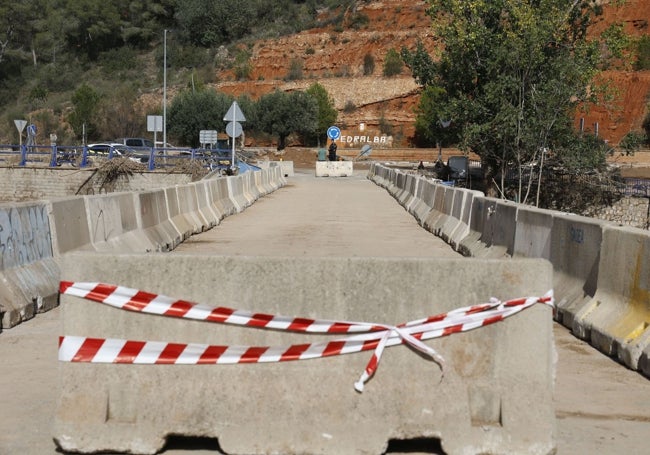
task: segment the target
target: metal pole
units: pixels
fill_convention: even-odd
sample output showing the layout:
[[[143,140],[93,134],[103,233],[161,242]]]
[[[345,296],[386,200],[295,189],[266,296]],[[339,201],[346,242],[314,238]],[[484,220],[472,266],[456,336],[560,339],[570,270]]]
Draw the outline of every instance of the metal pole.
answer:
[[[236,124],[235,122],[237,121],[236,114],[237,109],[236,108],[237,104],[235,100],[233,103],[232,116],[232,134],[233,132],[232,141],[232,146],[231,165],[231,169],[234,176],[235,166],[235,138]]]
[[[164,31],[164,60],[163,83],[164,84],[163,91],[163,147],[166,147],[167,141],[166,136],[166,120],[167,98],[167,47],[166,43],[167,39],[167,28]]]

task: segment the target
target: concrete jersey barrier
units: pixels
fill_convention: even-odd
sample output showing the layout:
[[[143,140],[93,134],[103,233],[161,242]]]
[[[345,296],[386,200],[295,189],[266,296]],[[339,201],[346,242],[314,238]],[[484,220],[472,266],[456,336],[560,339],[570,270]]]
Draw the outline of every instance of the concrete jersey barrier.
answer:
[[[484,197],[478,193],[465,193],[466,201],[459,207],[459,191],[468,191],[456,188],[445,190],[454,192],[452,213],[448,212],[448,199],[439,191],[441,187],[436,185],[432,208],[422,225],[449,243],[466,256],[504,258],[511,256],[548,259],[553,264],[556,301],[556,320],[572,330],[575,335],[588,341],[596,348],[650,377],[650,312],[648,308],[650,281],[648,277],[648,232],[632,228],[622,228],[605,221],[547,210]],[[393,194],[402,194],[406,187],[404,173],[379,165],[372,165],[368,177]],[[410,206],[418,207],[419,201],[409,201]],[[459,227],[450,233],[447,227],[455,225]]]
[[[60,269],[53,256],[50,225],[48,213],[50,207],[45,203],[22,203],[9,206],[0,206],[0,245],[2,253],[0,257],[0,274],[2,279],[0,286],[0,328],[9,328],[33,317],[40,312],[46,311],[57,305],[57,283]]]
[[[593,297],[576,316],[574,324],[579,324],[590,334],[590,343],[603,352],[618,359],[622,363],[634,370],[639,369],[639,360],[644,352],[650,353],[650,233],[636,228],[605,225],[604,229],[598,271],[597,289]]]
[[[188,237],[216,225],[225,216],[235,213],[237,209],[231,200],[227,179],[221,178],[206,182],[199,182],[137,193],[113,193],[101,195],[68,197],[55,199],[48,203],[11,204],[0,208],[0,246],[3,246],[0,267],[4,283],[0,288],[0,328],[8,328],[33,317],[36,313],[48,310],[58,305],[58,284],[60,271],[57,258],[72,251],[85,250],[109,251],[115,253],[142,253],[171,250]],[[233,178],[235,188],[244,189],[244,179],[254,202],[261,194],[256,187],[257,173]],[[279,168],[261,172],[270,191],[287,183]]]
[[[140,229],[140,223],[138,218],[139,210],[137,206],[139,200],[133,193],[113,193],[104,195],[90,196],[84,196],[84,200],[87,214],[87,223],[91,236],[92,247],[97,251],[103,251],[141,253],[156,251],[157,247]],[[54,211],[58,211],[57,207]]]
[[[440,439],[446,454],[483,453],[551,454],[555,446],[555,418],[553,401],[554,355],[551,307],[539,304],[494,325],[425,342],[445,357],[444,378],[438,366],[402,345],[387,348],[378,369],[361,394],[353,387],[371,357],[370,352],[288,362],[217,365],[141,365],[61,362],[59,370],[61,388],[54,426],[54,439],[63,450],[89,454],[98,451],[150,454],[160,451],[169,435],[217,438],[222,451],[231,454],[280,453],[382,453],[391,439]],[[547,261],[522,259],[509,261],[445,259],[231,257],[192,255],[115,255],[80,252],[62,257],[62,280],[77,282],[105,282],[210,305],[292,317],[325,317],[340,320],[394,324],[485,302],[492,296],[503,298],[542,296],[552,285],[552,269]],[[63,307],[63,335],[149,341],[249,346],[272,346],[332,340],[332,336],[254,329],[125,311],[65,294],[61,299]],[[225,277],[216,293],[210,284],[214,276]],[[149,273],[153,270],[174,270],[175,274]],[[319,400],[326,400],[327,406],[313,406]],[[300,291],[287,295],[286,288]]]

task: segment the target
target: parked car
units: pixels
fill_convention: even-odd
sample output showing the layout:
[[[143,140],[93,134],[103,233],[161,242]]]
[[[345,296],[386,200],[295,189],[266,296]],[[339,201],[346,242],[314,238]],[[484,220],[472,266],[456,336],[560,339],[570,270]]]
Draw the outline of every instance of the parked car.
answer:
[[[129,147],[136,148],[149,148],[149,149],[154,147],[154,143],[150,140],[145,138],[118,138],[113,142],[125,145]]]
[[[133,149],[121,143],[96,143],[87,145],[89,155],[104,157],[127,157],[133,161],[146,163],[148,160],[148,155],[145,156]]]

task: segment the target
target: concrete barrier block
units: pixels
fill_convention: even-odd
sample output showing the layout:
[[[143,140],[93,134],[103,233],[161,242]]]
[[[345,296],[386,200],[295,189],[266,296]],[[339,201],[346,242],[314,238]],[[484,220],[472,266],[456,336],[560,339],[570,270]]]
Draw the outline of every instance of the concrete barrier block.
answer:
[[[496,203],[495,199],[484,197],[474,197],[472,201],[470,217],[469,233],[458,243],[457,251],[466,256],[483,257],[487,255],[487,247],[485,243],[481,241],[485,227],[485,221],[489,215],[494,211]]]
[[[638,369],[640,357],[650,344],[650,232],[634,228],[605,225],[603,233],[598,272],[597,289],[588,306],[590,311],[584,311],[584,316],[574,322],[588,328],[591,344],[603,352],[618,359],[631,369]]]
[[[559,322],[569,328],[579,337],[588,340],[590,336],[588,327],[576,322],[581,318],[580,314],[589,311],[589,302],[595,294],[597,287],[598,271],[602,239],[602,231],[606,222],[594,219],[572,215],[555,214],[551,231],[551,244],[550,259],[554,269],[554,286],[557,310],[556,317]]]
[[[178,196],[178,187],[168,187],[163,189],[167,206],[168,219],[170,224],[180,233],[181,241],[182,242],[190,237],[194,231],[194,227],[191,222],[186,216],[183,209],[181,208]]]
[[[197,234],[202,232],[210,227],[210,222],[204,217],[199,208],[199,202],[195,186],[190,184],[175,185],[180,212],[191,226],[191,234]]]
[[[514,250],[515,232],[516,226],[517,212],[519,205],[509,201],[496,199],[491,200],[484,222],[484,229],[482,233],[481,240],[488,248],[487,253],[487,257],[491,257],[498,258],[506,256],[512,256]]]
[[[315,167],[315,177],[338,177],[353,176],[353,161],[317,161]]]
[[[258,160],[255,164],[263,170],[275,168],[278,168],[284,177],[294,177],[294,165],[293,161],[284,161]]]
[[[227,183],[228,193],[229,197],[233,204],[236,208],[236,212],[238,213],[246,209],[251,203],[248,199],[244,193],[244,188],[242,179],[238,176],[231,176],[225,178]]]
[[[548,210],[540,209],[523,205],[520,205],[517,214],[515,234],[514,250],[513,255],[515,256],[532,257],[550,259],[551,253],[551,235],[553,223],[553,212]]]
[[[452,190],[454,195],[450,215],[440,229],[440,237],[448,243],[456,250],[460,242],[469,234],[470,230],[469,226],[471,211],[471,206],[474,196],[483,197],[483,193],[476,191],[460,188],[453,188]]]
[[[156,251],[157,247],[141,229],[138,219],[139,209],[136,205],[138,199],[131,193],[112,193],[103,195],[91,196],[84,196],[87,213],[88,226],[90,226],[91,240],[94,249],[98,251],[125,252],[135,253]]]
[[[247,202],[247,207],[253,204],[257,200],[258,196],[257,192],[253,185],[251,177],[252,177],[252,172],[247,172],[236,177],[241,181],[243,195]]]
[[[254,184],[258,194],[258,197],[268,194],[273,190],[268,183],[267,177],[268,173],[264,171],[257,171],[253,173],[253,178]]]
[[[398,199],[398,201],[406,210],[410,212],[410,207],[414,200],[417,189],[418,184],[420,179],[417,175],[411,174],[406,174],[404,181],[404,187]]]
[[[274,165],[279,168],[279,169],[281,173],[284,177],[293,177],[294,175],[294,165],[293,161],[281,161],[277,162],[274,162],[270,165]]]
[[[216,211],[211,203],[210,196],[209,183],[206,181],[192,182],[189,185],[194,191],[196,195],[197,205],[197,209],[200,214],[202,219],[206,221],[206,225],[205,229],[209,229],[219,224],[221,219],[221,214],[217,211]]]
[[[650,345],[646,345],[646,346],[641,355],[639,361],[638,369],[646,376],[650,378]]]
[[[426,228],[435,234],[440,237],[442,228],[449,220],[453,205],[454,196],[455,192],[453,187],[438,184],[434,196],[432,210],[425,223]]]
[[[52,242],[53,254],[56,256],[78,249],[92,249],[89,227],[87,220],[87,214],[84,197],[74,197],[55,199],[51,201],[50,223],[52,227]]]
[[[208,181],[210,192],[212,207],[221,214],[221,219],[237,212],[237,208],[230,196],[228,188],[228,182],[226,178],[221,177],[219,178],[215,178]]]
[[[404,173],[398,170],[393,170],[390,174],[390,178],[386,187],[387,191],[394,197],[397,198],[399,191],[402,191],[402,187],[400,187],[400,181],[405,177]]]
[[[58,292],[59,268],[53,256],[48,203],[20,203],[4,207],[0,206],[0,324],[2,328],[9,328],[33,317],[38,313],[46,311],[58,305]]]
[[[433,199],[435,191],[435,184],[423,178],[420,178],[415,200],[410,211],[421,226],[432,210]]]
[[[386,349],[376,373],[361,395],[352,388],[371,357],[370,352],[293,362],[222,365],[146,365],[75,363],[61,362],[59,370],[61,388],[53,430],[54,438],[62,450],[84,453],[124,451],[143,454],[160,452],[168,435],[216,437],[223,451],[230,454],[279,453],[383,453],[390,439],[439,438],[447,454],[484,453],[552,454],[555,447],[555,414],[553,401],[554,353],[551,307],[537,305],[509,319],[476,330],[426,342],[446,358],[444,378],[436,365],[402,345]],[[106,282],[218,306],[230,306],[261,313],[395,324],[487,301],[492,295],[504,299],[544,294],[552,285],[552,269],[547,261],[522,259],[508,261],[452,259],[324,258],[268,258],[177,255],[112,255],[75,252],[63,258],[63,280]],[[268,346],[331,340],[331,336],[299,334],[206,323],[123,311],[63,294],[63,334],[168,342]],[[219,283],[219,292],[214,292],[213,276],[229,277]],[[321,398],[327,406],[313,406]],[[165,270],[171,273],[149,273],[153,270]]]
[[[246,173],[246,178],[247,176],[249,188],[248,189],[251,194],[253,198],[253,202],[260,198],[263,193],[257,185],[257,181],[255,177],[256,173],[255,171],[251,171]]]
[[[183,239],[183,235],[171,222],[164,190],[154,190],[141,192],[137,194],[138,199],[137,204],[140,210],[139,217],[141,221],[141,228],[145,234],[156,247],[156,251],[169,251],[174,249]]]
[[[424,220],[423,227],[437,236],[439,233],[439,228],[446,218],[445,207],[444,209],[445,193],[447,187],[438,184],[434,184],[435,187],[432,198],[432,208],[428,215]]]

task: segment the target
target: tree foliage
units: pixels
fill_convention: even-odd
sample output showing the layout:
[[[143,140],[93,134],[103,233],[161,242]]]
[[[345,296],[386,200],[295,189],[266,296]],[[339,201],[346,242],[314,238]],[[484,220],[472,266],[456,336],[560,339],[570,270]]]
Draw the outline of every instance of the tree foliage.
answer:
[[[81,138],[85,132],[86,137],[93,137],[97,128],[96,121],[96,112],[101,96],[93,88],[86,84],[82,84],[75,92],[72,97],[72,103],[74,107],[68,118],[69,122],[77,136]]]
[[[383,71],[383,75],[387,77],[395,76],[400,74],[403,68],[403,63],[402,59],[397,51],[393,47],[387,51],[384,62]]]
[[[196,91],[188,90],[176,96],[173,100],[167,114],[168,133],[179,140],[182,144],[186,144],[197,148],[200,144],[200,130],[212,130],[225,131],[224,117],[233,101],[232,97],[211,89],[205,89]]]
[[[318,128],[318,103],[312,96],[305,92],[297,91],[288,93],[277,90],[269,94],[263,96],[259,99],[257,109],[258,114],[259,130],[278,137],[278,151],[286,148],[286,139],[291,133],[306,134],[312,134]]]
[[[490,178],[499,175],[504,176],[507,168],[537,161],[543,149],[564,150],[576,139],[572,126],[575,110],[580,103],[595,101],[598,94],[597,87],[591,84],[602,61],[604,43],[586,39],[586,31],[598,11],[595,3],[584,0],[430,0],[428,11],[432,18],[434,33],[444,44],[439,55],[428,56],[421,45],[413,51],[403,50],[402,55],[417,81],[427,87],[435,87],[435,107],[421,104],[422,125],[434,125],[442,114],[453,120],[449,134],[457,134],[462,148],[479,154]],[[605,160],[596,160],[595,164],[602,164]],[[431,89],[424,94],[431,97]],[[521,187],[519,197],[523,201]]]
[[[317,143],[320,147],[320,140],[323,139],[323,143],[327,142],[326,133],[328,128],[336,123],[338,112],[334,106],[334,100],[327,91],[325,87],[318,83],[314,83],[307,89],[306,93],[310,95],[316,102],[317,106],[317,125],[314,131],[316,135]]]

